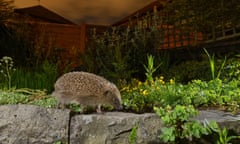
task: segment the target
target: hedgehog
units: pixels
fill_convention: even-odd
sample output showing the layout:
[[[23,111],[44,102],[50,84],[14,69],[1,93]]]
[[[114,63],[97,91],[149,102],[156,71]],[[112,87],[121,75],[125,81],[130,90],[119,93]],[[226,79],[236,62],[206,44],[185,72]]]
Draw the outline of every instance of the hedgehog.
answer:
[[[86,106],[97,106],[97,110],[96,108],[97,113],[102,113],[101,109],[101,105],[105,104],[108,105],[112,105],[115,109],[119,110],[122,109],[122,104],[121,95],[118,89],[115,84],[112,83],[106,79],[100,76],[96,75],[92,73],[84,72],[80,71],[82,72],[70,72],[65,74],[58,78],[54,86],[54,90],[52,94],[52,95],[56,97],[57,101],[57,105],[58,109],[61,106],[65,107],[66,104],[73,103],[80,104],[83,109]]]

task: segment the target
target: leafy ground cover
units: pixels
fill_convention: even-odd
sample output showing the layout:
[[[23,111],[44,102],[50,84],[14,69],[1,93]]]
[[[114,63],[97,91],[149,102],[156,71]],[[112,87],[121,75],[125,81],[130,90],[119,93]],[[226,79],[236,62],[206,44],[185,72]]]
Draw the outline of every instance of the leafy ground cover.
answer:
[[[197,115],[199,109],[215,109],[227,111],[234,113],[238,113],[240,110],[240,95],[239,64],[236,62],[228,65],[227,70],[230,74],[225,74],[223,80],[218,77],[213,77],[213,80],[206,81],[198,79],[190,81],[187,83],[176,82],[174,78],[167,79],[162,76],[153,77],[153,74],[159,66],[155,67],[154,64],[154,57],[148,56],[149,60],[147,65],[144,66],[146,70],[145,76],[148,78],[143,82],[137,79],[133,79],[127,83],[120,83],[119,88],[122,96],[124,111],[127,112],[141,113],[148,112],[155,112],[165,124],[160,137],[165,143],[183,143],[200,139],[204,135],[214,135],[214,142],[220,144],[224,144],[229,142],[233,142],[232,139],[240,139],[239,136],[229,136],[227,130],[219,128],[216,122],[207,122],[203,125],[196,121],[189,121],[190,117]],[[13,68],[13,64],[12,59],[5,57],[5,59],[1,60],[1,85],[6,87],[0,88],[0,105],[9,104],[26,104],[37,105],[49,108],[55,108],[57,103],[55,98],[50,95],[50,91],[45,89],[17,88],[14,84],[12,79],[16,70],[19,75],[18,69]],[[74,112],[81,112],[81,107],[78,105],[74,105],[70,104],[68,107]],[[54,68],[53,70],[50,65],[45,68],[46,72],[50,72],[50,76],[56,74]],[[131,132],[131,143],[134,143],[135,132]],[[50,83],[47,75],[44,75],[45,81]],[[111,110],[112,108],[108,106],[104,106],[105,110]],[[30,79],[29,75],[29,81],[33,82],[34,80]],[[215,71],[211,69],[213,74]],[[236,69],[238,70],[233,70],[232,68]],[[55,81],[52,78],[51,81]]]
[[[147,111],[145,110],[151,111],[154,106],[162,106],[164,107],[168,105],[172,106],[181,105],[192,105],[196,108],[202,109],[205,108],[211,108],[224,110],[228,110],[234,112],[238,112],[240,103],[240,81],[236,80],[231,81],[227,83],[223,83],[221,79],[215,79],[208,82],[199,80],[194,80],[184,85],[179,83],[175,83],[173,79],[171,79],[168,81],[164,81],[164,77],[160,77],[150,82],[149,81],[143,82],[134,80],[132,84],[123,88],[121,92],[122,92],[123,100],[125,109],[132,111],[141,113]]]
[[[183,84],[177,83],[172,79],[165,81],[163,76],[157,77],[152,81],[148,81],[142,82],[135,79],[129,84],[125,86],[120,89],[122,96],[124,108],[124,111],[129,111],[137,113],[153,112],[153,107],[165,107],[169,105],[173,107],[177,105],[192,105],[198,109],[216,109],[230,111],[235,113],[239,112],[240,98],[240,81],[236,80],[233,80],[225,84],[221,79],[215,79],[208,82],[199,80],[195,80],[187,84]],[[0,90],[0,104],[16,104],[20,103],[41,105],[47,107],[56,107],[56,102],[55,98],[48,94],[43,90],[35,90],[23,88],[19,89],[13,89],[6,90]]]

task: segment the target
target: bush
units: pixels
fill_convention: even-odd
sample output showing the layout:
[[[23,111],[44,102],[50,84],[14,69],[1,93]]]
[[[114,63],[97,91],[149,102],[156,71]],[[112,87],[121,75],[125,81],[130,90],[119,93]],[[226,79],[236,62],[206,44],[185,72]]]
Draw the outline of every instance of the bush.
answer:
[[[139,27],[133,28],[129,28],[131,27],[126,28],[114,27],[100,35],[96,35],[95,30],[93,30],[93,36],[88,44],[83,56],[83,69],[90,72],[102,75],[107,78],[117,83],[120,80],[129,80],[133,77],[143,80],[145,79],[144,70],[143,64],[144,64],[147,58],[147,54],[151,54],[155,56],[157,55],[157,50],[159,41],[159,36],[162,34],[161,31],[154,26],[147,28]]]
[[[209,80],[211,79],[211,75],[208,62],[207,60],[202,61],[192,60],[190,61],[180,62],[182,63],[178,64],[172,65],[169,69],[167,73],[167,76],[170,77],[174,77],[176,81],[183,83],[187,83],[192,80],[197,79],[205,80]]]
[[[163,77],[160,77],[151,82],[147,81],[143,83],[139,81],[134,80],[131,85],[126,86],[121,89],[122,99],[123,97],[123,103],[126,111],[133,111],[138,113],[147,112],[152,112],[154,106],[160,106],[164,107],[168,105],[172,106],[181,105],[192,105],[197,108],[212,107],[230,111],[235,112],[239,111],[240,99],[239,97],[240,93],[239,85],[240,85],[239,81],[235,80],[227,83],[221,82],[223,81],[219,79],[215,79],[208,82],[199,80],[195,80],[184,85],[179,83],[175,83],[173,79],[171,79],[167,82],[165,82]]]
[[[236,79],[236,80],[240,80],[240,57],[236,58],[232,58],[227,61],[225,66],[223,70],[221,78],[225,81],[230,81]]]
[[[170,65],[168,69],[161,69],[161,73],[168,79],[173,78],[178,82],[183,83],[187,83],[193,80],[199,79],[200,80],[207,81],[212,80],[212,76],[211,75],[212,73],[209,65],[209,61],[206,56],[202,56],[199,60],[191,60],[183,61],[173,64]],[[229,57],[229,59],[226,59],[226,62],[223,68],[221,68],[222,64],[224,63],[225,59],[220,57],[221,58],[216,59],[214,63],[215,63],[215,74],[217,78],[217,73],[218,71],[220,75],[219,78],[225,81],[230,81],[234,79],[240,79],[240,70],[239,72],[240,65],[239,58],[235,57],[236,58]]]
[[[173,109],[170,105],[165,108],[160,107],[160,108],[155,107],[154,109],[157,114],[161,119],[163,123],[162,134],[161,132],[160,138],[164,143],[170,142],[183,143],[192,142],[194,137],[195,138],[199,138],[203,135],[207,135],[211,133],[211,132],[208,127],[202,125],[199,121],[195,120],[190,120],[190,119],[198,114],[198,111],[192,106],[191,105],[187,106],[176,105]]]

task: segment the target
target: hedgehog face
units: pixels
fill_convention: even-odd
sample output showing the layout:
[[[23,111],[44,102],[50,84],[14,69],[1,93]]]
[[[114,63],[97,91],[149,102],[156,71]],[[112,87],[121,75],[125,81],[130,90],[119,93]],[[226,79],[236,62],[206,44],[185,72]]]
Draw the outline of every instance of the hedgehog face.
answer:
[[[120,93],[116,93],[112,91],[106,91],[104,94],[107,101],[107,102],[113,106],[114,106],[114,108],[118,109],[116,110],[121,110],[122,108],[122,103]],[[120,95],[120,99],[119,97]]]
[[[121,110],[122,109],[122,105],[119,99],[115,98],[112,98],[112,104],[117,110]]]

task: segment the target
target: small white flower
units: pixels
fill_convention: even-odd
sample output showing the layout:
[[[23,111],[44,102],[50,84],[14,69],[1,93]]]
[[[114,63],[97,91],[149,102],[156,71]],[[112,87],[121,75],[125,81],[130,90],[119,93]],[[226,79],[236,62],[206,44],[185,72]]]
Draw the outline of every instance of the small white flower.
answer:
[[[12,58],[7,56],[4,56],[3,59],[10,60],[12,60]]]
[[[9,61],[6,59],[4,59],[4,61],[7,65]]]

